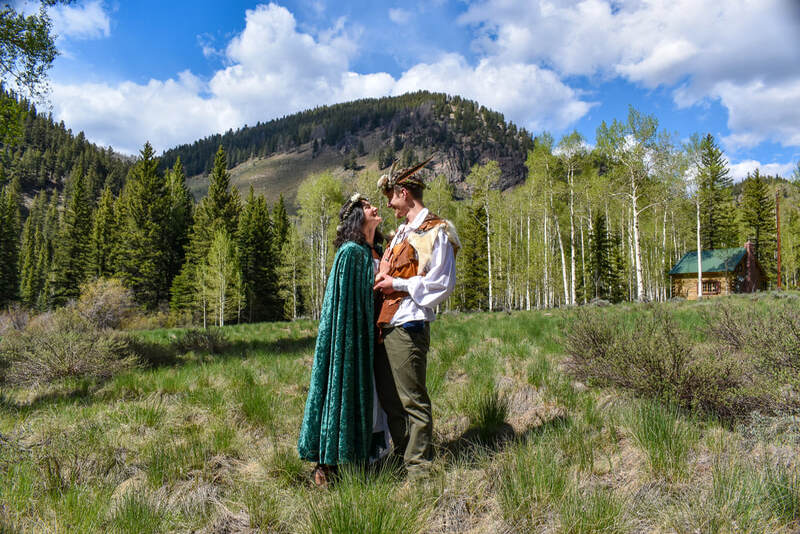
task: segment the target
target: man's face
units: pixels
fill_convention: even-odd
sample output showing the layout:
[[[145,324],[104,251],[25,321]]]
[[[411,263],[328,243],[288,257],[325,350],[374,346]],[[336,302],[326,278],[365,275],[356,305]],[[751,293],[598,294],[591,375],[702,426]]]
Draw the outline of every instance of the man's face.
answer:
[[[394,211],[396,218],[401,219],[405,218],[409,210],[408,191],[402,188],[400,189],[392,189],[386,193],[387,201],[387,206]]]

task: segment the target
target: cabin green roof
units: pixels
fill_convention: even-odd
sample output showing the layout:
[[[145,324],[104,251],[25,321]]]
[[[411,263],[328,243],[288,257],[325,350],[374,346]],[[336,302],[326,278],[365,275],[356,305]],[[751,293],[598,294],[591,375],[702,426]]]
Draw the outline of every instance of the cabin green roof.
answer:
[[[702,270],[704,273],[717,272],[733,272],[746,253],[745,247],[736,247],[738,248],[714,249],[702,250]],[[685,254],[675,266],[669,271],[669,275],[697,273],[697,250]]]

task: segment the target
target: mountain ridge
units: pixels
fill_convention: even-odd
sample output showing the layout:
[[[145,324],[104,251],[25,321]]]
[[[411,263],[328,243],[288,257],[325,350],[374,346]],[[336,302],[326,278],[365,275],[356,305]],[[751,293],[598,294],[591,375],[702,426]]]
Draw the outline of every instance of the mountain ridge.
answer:
[[[179,156],[187,173],[189,185],[196,197],[202,196],[214,153],[221,144],[228,155],[233,184],[244,192],[251,185],[274,201],[280,193],[291,200],[299,185],[308,175],[328,170],[344,178],[357,172],[370,171],[382,172],[396,159],[404,166],[432,155],[434,159],[428,168],[435,174],[444,174],[457,192],[465,190],[464,180],[474,164],[497,160],[503,173],[496,187],[503,190],[523,182],[527,173],[525,162],[527,151],[534,147],[534,139],[525,129],[505,120],[503,115],[462,97],[422,91],[398,96],[358,100],[320,107],[204,138],[166,150],[161,157],[162,168],[169,168]]]

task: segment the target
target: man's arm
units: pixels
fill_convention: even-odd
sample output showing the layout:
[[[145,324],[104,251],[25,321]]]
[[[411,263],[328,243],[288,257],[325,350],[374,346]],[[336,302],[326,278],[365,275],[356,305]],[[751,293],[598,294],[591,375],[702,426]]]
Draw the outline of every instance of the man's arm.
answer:
[[[428,271],[425,275],[420,275],[404,279],[379,275],[375,288],[380,290],[387,294],[396,291],[403,291],[408,292],[411,299],[419,306],[432,308],[444,301],[454,290],[456,278],[455,267],[455,259],[452,247],[445,231],[439,231],[434,243]]]

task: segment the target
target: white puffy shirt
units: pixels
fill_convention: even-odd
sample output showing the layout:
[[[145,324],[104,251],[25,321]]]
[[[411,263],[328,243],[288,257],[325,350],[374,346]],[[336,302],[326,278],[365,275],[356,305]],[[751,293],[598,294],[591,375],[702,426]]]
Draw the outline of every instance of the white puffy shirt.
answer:
[[[439,231],[433,246],[431,257],[426,274],[414,276],[406,279],[393,278],[393,290],[409,292],[409,296],[404,298],[389,324],[398,325],[411,321],[425,320],[429,322],[435,320],[435,307],[444,301],[454,290],[456,281],[455,260],[453,248],[445,231]],[[407,238],[411,231],[416,230],[423,222],[430,211],[424,207],[412,222],[400,225],[389,247],[392,248]]]

